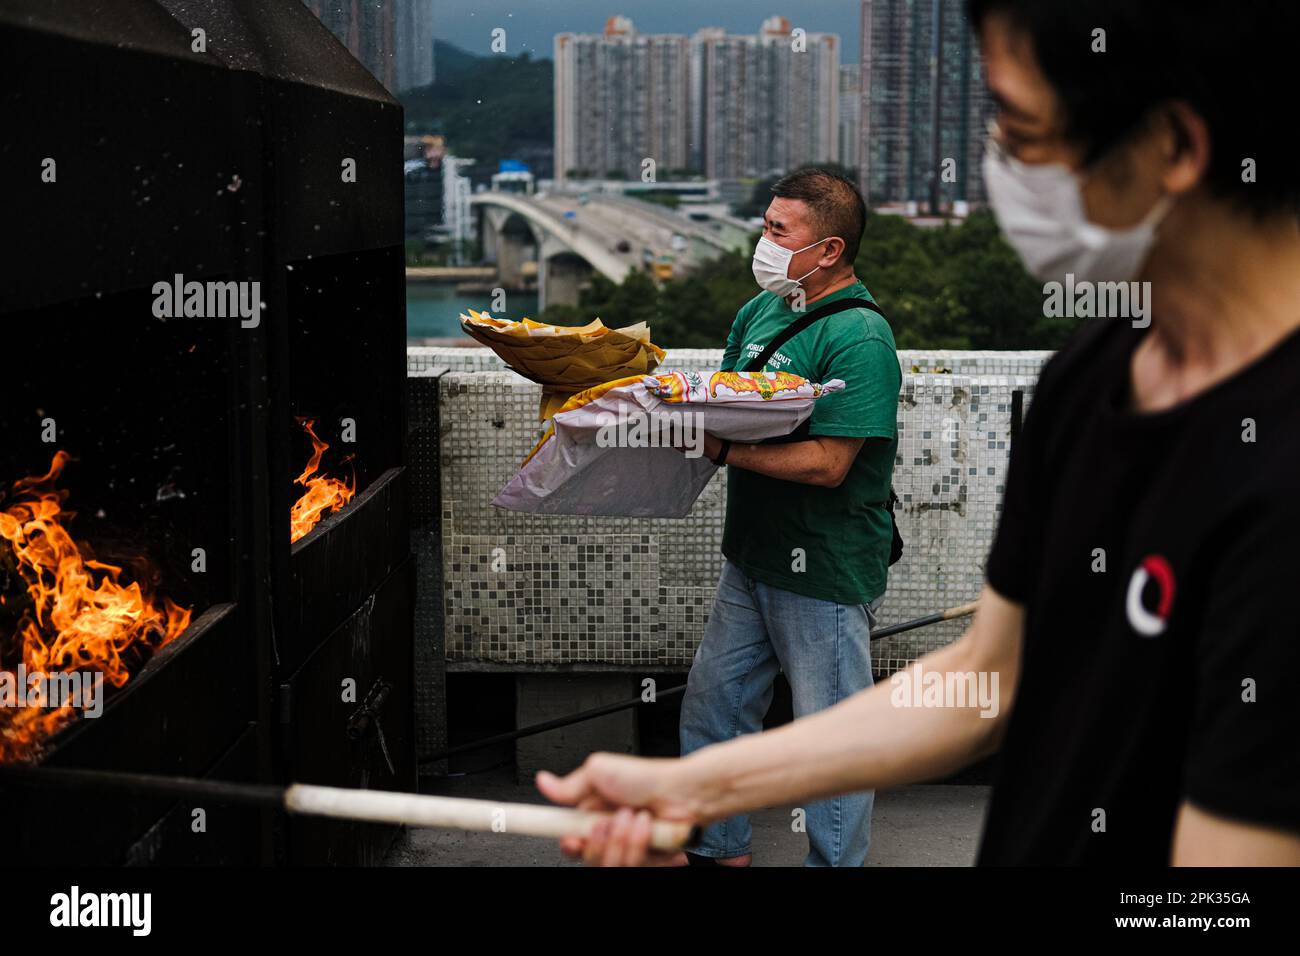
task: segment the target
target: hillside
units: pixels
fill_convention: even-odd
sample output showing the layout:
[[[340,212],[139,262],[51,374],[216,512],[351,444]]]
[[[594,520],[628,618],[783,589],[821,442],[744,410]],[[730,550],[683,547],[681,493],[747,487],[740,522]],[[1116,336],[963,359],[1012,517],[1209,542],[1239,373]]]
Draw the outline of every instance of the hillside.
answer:
[[[436,83],[403,93],[400,99],[405,107],[408,133],[439,132],[446,137],[449,149],[456,155],[478,159],[471,177],[479,181],[494,173],[501,158],[517,158],[528,162],[538,176],[549,176],[553,116],[552,61],[533,58],[526,53],[518,57],[477,56],[443,41],[435,41]]]

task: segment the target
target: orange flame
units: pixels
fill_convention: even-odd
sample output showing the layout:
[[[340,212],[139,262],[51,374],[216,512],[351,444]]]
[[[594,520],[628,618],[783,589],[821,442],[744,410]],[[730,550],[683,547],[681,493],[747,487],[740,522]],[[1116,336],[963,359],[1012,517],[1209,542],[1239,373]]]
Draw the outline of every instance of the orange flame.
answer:
[[[13,484],[13,501],[0,514],[0,536],[12,547],[18,570],[32,604],[22,612],[15,634],[0,646],[0,665],[16,656],[28,673],[103,672],[105,682],[120,689],[132,676],[128,665],[177,638],[190,623],[192,609],[179,607],[166,597],[155,600],[148,564],[141,559],[142,573],[129,583],[121,583],[122,568],[95,560],[87,545],[75,543],[64,525],[76,515],[61,508],[68,492],[54,486],[70,456],[58,450],[46,475],[21,479]],[[0,707],[0,763],[36,757],[44,741],[77,716],[72,704],[55,707],[40,699],[35,706]]]
[[[320,465],[321,458],[329,445],[317,437],[313,429],[315,419],[299,419],[313,446],[313,453],[303,472],[294,481],[308,490],[293,504],[291,511],[291,544],[309,533],[327,512],[338,512],[355,496],[356,479],[354,474],[350,485],[338,479],[325,476],[314,476]]]

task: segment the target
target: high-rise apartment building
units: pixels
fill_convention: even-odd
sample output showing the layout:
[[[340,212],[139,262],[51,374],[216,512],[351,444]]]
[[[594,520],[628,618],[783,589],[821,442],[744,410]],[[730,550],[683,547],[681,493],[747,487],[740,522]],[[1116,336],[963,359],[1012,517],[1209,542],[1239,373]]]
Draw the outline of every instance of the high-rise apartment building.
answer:
[[[433,37],[433,0],[393,0],[395,7],[395,92],[400,92],[434,83]]]
[[[732,180],[785,172],[806,164],[839,160],[839,37],[833,34],[811,33],[793,26],[785,17],[772,17],[764,21],[757,35],[728,35],[720,27],[699,30],[691,40],[692,89],[695,95],[692,122],[695,145],[695,164],[710,178]]]
[[[927,204],[935,181],[941,206],[960,200],[979,202],[986,198],[980,165],[987,121],[993,114],[993,106],[983,81],[977,44],[964,14],[964,0],[861,0],[862,59],[860,81],[861,114],[858,145],[859,182],[872,203],[916,201]],[[938,83],[934,82],[936,62]]]
[[[302,0],[305,4],[387,90],[397,92],[397,1],[393,0]],[[428,43],[430,71],[432,68],[431,37],[432,21]]]
[[[689,167],[691,130],[689,48],[686,36],[638,34],[628,17],[609,17],[601,34],[560,33],[554,40],[555,178],[559,181],[572,177],[614,177],[641,178],[647,160],[653,160],[656,179]]]
[[[752,35],[729,35],[721,28],[707,28],[697,32],[691,40],[692,92],[693,165],[711,178],[732,179],[758,175],[761,127],[760,116],[767,116],[759,97],[752,94],[766,74],[762,67],[757,37]]]
[[[858,160],[860,109],[859,66],[855,64],[840,66],[839,97],[839,164],[849,170],[857,170]]]
[[[805,164],[840,161],[839,37],[800,30],[783,17],[769,17],[755,35],[729,35],[719,28],[705,28],[691,37],[638,34],[626,17],[610,17],[602,34],[560,34],[555,37],[555,150],[557,179],[582,175],[640,177],[644,159],[655,159],[657,177],[688,168],[717,179],[732,180],[782,173]]]

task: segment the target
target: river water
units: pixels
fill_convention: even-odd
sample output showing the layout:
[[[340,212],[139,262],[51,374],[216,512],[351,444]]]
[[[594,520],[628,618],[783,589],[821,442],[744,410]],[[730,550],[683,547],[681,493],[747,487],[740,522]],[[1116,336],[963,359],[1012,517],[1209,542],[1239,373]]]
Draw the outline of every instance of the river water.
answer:
[[[460,329],[458,314],[471,308],[481,311],[490,311],[494,317],[513,319],[526,317],[536,318],[537,298],[535,294],[519,292],[507,293],[505,309],[500,312],[491,311],[491,293],[477,293],[457,294],[455,284],[423,281],[413,281],[406,284],[407,308],[407,334],[409,338],[460,338],[465,336]]]

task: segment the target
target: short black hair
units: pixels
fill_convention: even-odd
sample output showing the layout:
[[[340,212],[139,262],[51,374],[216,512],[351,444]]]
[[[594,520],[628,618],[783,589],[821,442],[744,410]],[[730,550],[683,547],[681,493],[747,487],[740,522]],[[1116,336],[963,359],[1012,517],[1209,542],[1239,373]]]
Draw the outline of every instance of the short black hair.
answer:
[[[845,248],[840,259],[840,265],[846,263],[851,267],[856,258],[865,225],[866,213],[865,204],[856,184],[842,174],[821,167],[803,167],[779,179],[771,188],[772,195],[781,198],[800,200],[807,204],[814,224],[824,237],[837,236],[845,242]]]
[[[1212,151],[1205,181],[1210,193],[1260,217],[1300,212],[1300,164],[1297,160],[1295,118],[1289,115],[1297,86],[1295,41],[1300,34],[1300,4],[1292,0],[967,0],[968,15],[976,31],[990,14],[999,14],[1030,39],[1038,65],[1064,104],[1065,136],[1082,147],[1089,164],[1136,133],[1163,104],[1184,101],[1203,118],[1209,130]],[[1257,182],[1242,181],[1245,160],[1254,159]],[[1105,30],[1105,53],[1093,52],[1094,30]]]

